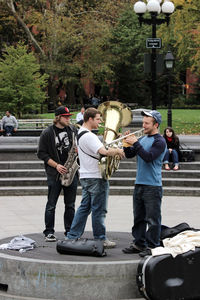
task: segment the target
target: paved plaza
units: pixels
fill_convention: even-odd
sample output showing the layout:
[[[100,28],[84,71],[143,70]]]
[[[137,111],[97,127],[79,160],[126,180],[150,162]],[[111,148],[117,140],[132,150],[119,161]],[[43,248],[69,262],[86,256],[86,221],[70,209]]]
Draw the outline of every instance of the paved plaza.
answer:
[[[0,198],[0,238],[13,237],[21,234],[42,233],[44,226],[44,213],[46,202],[46,196],[4,196]],[[183,197],[181,196],[177,197],[165,196],[163,198],[162,211],[162,224],[169,226],[173,226],[186,221],[191,227],[200,228],[200,201],[199,197]],[[132,209],[132,196],[109,196],[108,211],[106,222],[107,231],[122,232],[131,232],[131,227],[133,222]],[[56,232],[63,232],[63,210],[64,212],[63,196],[60,196],[57,206],[56,213],[56,223],[55,228]],[[91,231],[91,218],[89,216],[86,228],[87,231]],[[81,200],[81,196],[77,196],[76,204],[76,208],[78,207]]]
[[[81,271],[81,266],[80,257],[60,256],[55,251],[55,243],[49,243],[45,247],[43,239],[42,232],[44,228],[44,211],[46,203],[46,196],[5,196],[0,198],[1,207],[0,214],[0,239],[9,241],[9,238],[22,234],[33,239],[44,247],[36,249],[37,251],[25,253],[25,257],[37,260],[38,256],[40,260],[44,257],[48,257],[48,262],[52,260],[51,264],[47,263],[48,267],[53,266],[59,274],[60,264],[68,264],[68,259],[71,265],[67,266],[67,270],[71,268],[76,268],[79,275]],[[137,265],[140,259],[138,255],[126,255],[122,253],[121,249],[129,243],[132,238],[130,233],[133,221],[132,212],[132,196],[109,196],[108,214],[106,222],[108,237],[116,241],[119,246],[115,249],[108,250],[108,256],[98,263],[95,269],[97,273],[108,272],[110,277],[111,272],[110,268],[114,270],[114,274],[120,274],[125,269],[125,283],[129,285],[128,292],[130,289],[129,297],[122,297],[122,299],[130,299],[130,295],[136,298],[131,300],[143,299],[138,294],[137,288],[134,283],[133,279],[136,275]],[[162,215],[162,224],[169,226],[173,226],[186,221],[191,227],[200,228],[200,223],[199,219],[200,211],[200,199],[197,197],[175,197],[163,196]],[[56,222],[55,229],[59,239],[63,239],[63,212],[64,208],[63,201],[63,196],[59,197],[56,212]],[[15,274],[15,271],[17,260],[13,260],[8,271],[6,269],[4,280],[7,284],[10,274]],[[19,258],[21,268],[32,268],[36,265],[40,270],[41,264],[28,262],[29,266],[25,266],[26,262],[26,258]],[[8,293],[0,292],[0,298],[4,300],[11,299],[20,299]],[[92,265],[98,258],[91,257],[86,259],[88,268],[93,268]],[[36,297],[32,299],[44,298],[49,297],[42,297],[43,294],[38,289],[38,298],[34,289],[30,292]],[[22,279],[17,277],[9,282],[9,287],[12,292],[13,282],[17,285],[18,280]],[[91,219],[89,216],[86,229],[91,237]],[[72,275],[69,282],[68,291],[73,286],[75,279]],[[7,265],[7,255],[4,259],[4,254],[2,254],[1,262]],[[81,201],[81,196],[77,196],[76,209]],[[124,290],[123,282],[120,281],[121,285],[118,291]],[[20,294],[16,287],[13,293]],[[109,281],[108,287],[115,283]],[[50,299],[62,299],[56,296]],[[22,256],[18,253],[14,253],[15,256]],[[48,290],[52,287],[48,282]],[[96,272],[92,279],[96,278]],[[71,291],[74,296],[74,292],[73,288]],[[25,295],[30,294],[29,290]],[[82,258],[84,264],[85,258]],[[79,260],[76,266],[76,260]],[[66,281],[64,285],[66,289]],[[100,270],[102,267],[104,271]],[[29,299],[27,297],[22,299]]]

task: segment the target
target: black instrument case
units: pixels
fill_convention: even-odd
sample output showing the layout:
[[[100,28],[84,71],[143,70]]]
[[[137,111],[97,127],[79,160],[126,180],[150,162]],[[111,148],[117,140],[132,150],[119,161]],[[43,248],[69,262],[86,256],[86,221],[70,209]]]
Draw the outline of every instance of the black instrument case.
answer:
[[[200,248],[195,248],[195,251],[189,251],[183,254],[178,255],[174,258],[169,254],[157,256],[147,256],[140,261],[138,265],[137,274],[137,282],[138,288],[141,294],[145,299],[156,300],[189,300],[196,299],[200,300]]]

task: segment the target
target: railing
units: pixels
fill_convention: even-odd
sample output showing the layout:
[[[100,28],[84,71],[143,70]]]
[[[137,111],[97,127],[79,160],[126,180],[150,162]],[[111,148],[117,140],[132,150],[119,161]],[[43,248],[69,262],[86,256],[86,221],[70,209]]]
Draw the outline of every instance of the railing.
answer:
[[[19,130],[24,129],[32,129],[30,130],[37,129],[43,129],[47,127],[53,123],[53,119],[19,119],[18,122],[18,128]],[[76,121],[75,119],[71,119],[72,124],[73,123],[76,123]]]

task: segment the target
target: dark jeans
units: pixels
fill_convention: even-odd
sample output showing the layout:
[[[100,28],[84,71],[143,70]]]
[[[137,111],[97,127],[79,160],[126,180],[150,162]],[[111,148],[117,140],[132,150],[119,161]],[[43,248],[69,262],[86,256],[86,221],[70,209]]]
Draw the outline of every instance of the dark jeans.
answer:
[[[5,135],[12,135],[14,131],[14,127],[12,126],[6,126],[4,127],[5,133]]]
[[[134,225],[132,228],[132,234],[135,239],[135,244],[141,247],[147,247],[154,248],[160,245],[161,220],[161,207],[162,191],[162,187],[156,186],[138,185],[136,183],[133,196],[133,203]]]
[[[54,233],[55,217],[55,212],[57,201],[62,189],[63,189],[64,197],[64,203],[65,207],[64,214],[64,222],[65,234],[64,232],[65,236],[70,229],[72,223],[75,211],[75,203],[76,195],[78,180],[78,174],[76,174],[71,185],[67,187],[61,185],[61,183],[60,179],[54,176],[47,176],[48,192],[48,200],[46,205],[45,214],[45,229],[43,232],[46,237],[49,233]]]

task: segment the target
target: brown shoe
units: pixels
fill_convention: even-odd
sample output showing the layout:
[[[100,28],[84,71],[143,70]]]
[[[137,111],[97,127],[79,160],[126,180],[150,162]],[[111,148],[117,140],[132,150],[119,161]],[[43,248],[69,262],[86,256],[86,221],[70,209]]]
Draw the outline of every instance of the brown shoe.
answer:
[[[132,244],[127,248],[122,249],[122,253],[123,252],[126,254],[137,254],[143,251],[144,251],[145,248],[140,247],[136,245],[134,243]]]

